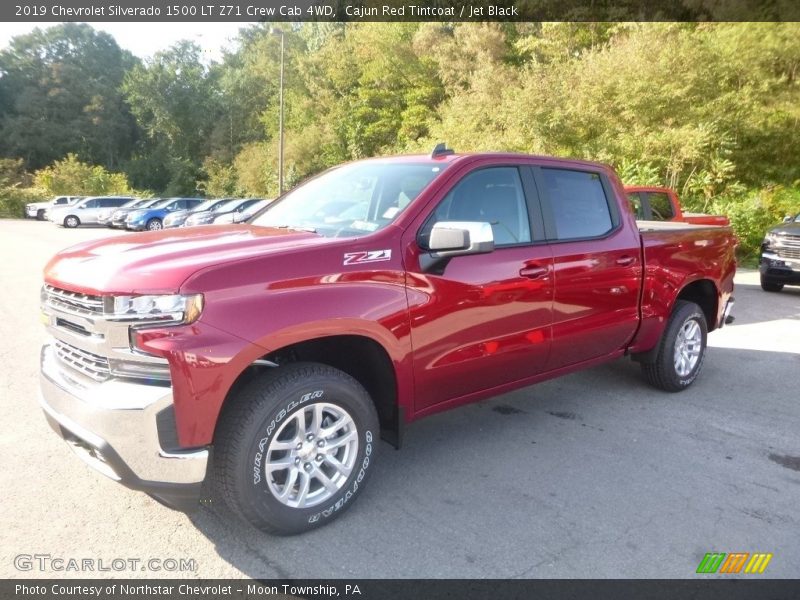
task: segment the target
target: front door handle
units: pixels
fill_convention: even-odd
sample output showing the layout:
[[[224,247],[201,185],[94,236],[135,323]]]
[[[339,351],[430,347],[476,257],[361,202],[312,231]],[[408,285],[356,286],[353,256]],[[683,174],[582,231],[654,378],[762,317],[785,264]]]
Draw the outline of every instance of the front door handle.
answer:
[[[519,272],[520,276],[528,278],[533,279],[539,278],[547,274],[548,270],[546,267],[539,266],[533,265],[522,267]]]
[[[632,264],[636,261],[636,258],[632,256],[623,256],[617,259],[616,260],[616,264],[620,266],[628,266]]]

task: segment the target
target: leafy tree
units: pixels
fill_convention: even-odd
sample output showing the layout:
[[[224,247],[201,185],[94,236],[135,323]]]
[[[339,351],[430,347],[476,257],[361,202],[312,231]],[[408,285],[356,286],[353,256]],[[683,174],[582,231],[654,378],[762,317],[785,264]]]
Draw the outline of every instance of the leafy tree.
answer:
[[[165,187],[168,194],[193,193],[202,161],[208,150],[208,139],[220,114],[214,78],[200,60],[201,50],[195,43],[180,42],[166,51],[157,53],[151,60],[133,67],[126,75],[122,87],[126,100],[145,136],[138,149],[139,156],[154,154],[168,157],[157,182]],[[153,181],[136,181],[137,185],[150,185]]]
[[[28,168],[39,168],[71,152],[77,152],[94,162],[113,168],[129,155],[136,133],[134,121],[120,94],[119,87],[125,73],[136,62],[132,56],[120,48],[109,34],[96,31],[86,24],[65,23],[45,30],[35,29],[32,33],[13,38],[8,48],[0,52],[0,155],[22,157]]]
[[[131,194],[132,190],[125,175],[121,173],[108,172],[104,167],[81,162],[74,154],[68,154],[66,158],[38,171],[34,175],[35,186],[51,195],[88,195]]]

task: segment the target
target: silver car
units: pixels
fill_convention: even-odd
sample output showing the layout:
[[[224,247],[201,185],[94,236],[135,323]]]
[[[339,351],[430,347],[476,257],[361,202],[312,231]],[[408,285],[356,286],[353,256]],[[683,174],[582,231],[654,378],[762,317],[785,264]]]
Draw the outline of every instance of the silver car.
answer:
[[[94,225],[98,224],[98,218],[101,212],[105,209],[120,207],[134,199],[133,197],[110,196],[104,196],[100,197],[89,197],[65,208],[56,209],[51,211],[48,218],[57,225],[62,225],[67,228],[73,228],[83,225]]]

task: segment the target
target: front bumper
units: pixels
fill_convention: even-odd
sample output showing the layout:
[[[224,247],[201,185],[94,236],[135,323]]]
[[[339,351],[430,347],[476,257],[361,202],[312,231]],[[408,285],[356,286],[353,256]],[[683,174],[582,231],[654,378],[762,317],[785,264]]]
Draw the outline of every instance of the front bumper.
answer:
[[[38,211],[41,210],[37,207],[33,206],[26,206],[25,209],[25,213],[26,217],[30,218],[34,218],[37,217]]]
[[[762,276],[777,283],[781,283],[791,285],[800,284],[800,260],[782,257],[773,252],[763,251],[761,257],[759,269]]]
[[[51,345],[47,344],[41,350],[41,406],[50,425],[90,467],[132,489],[145,492],[172,508],[190,510],[198,505],[209,459],[209,449],[175,450],[174,426],[171,388],[113,379],[100,383],[84,378],[61,365]]]
[[[124,226],[125,229],[133,231],[142,231],[146,230],[147,226],[146,221],[132,221],[134,222],[125,221]]]

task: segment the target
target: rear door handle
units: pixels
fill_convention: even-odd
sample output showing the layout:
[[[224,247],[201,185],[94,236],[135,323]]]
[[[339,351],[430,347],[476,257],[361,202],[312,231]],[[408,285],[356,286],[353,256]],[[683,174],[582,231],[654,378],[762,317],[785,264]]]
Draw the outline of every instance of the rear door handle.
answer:
[[[628,266],[634,263],[636,259],[635,257],[631,256],[623,256],[617,259],[616,260],[616,264],[620,266]]]
[[[533,279],[539,278],[547,274],[548,270],[546,267],[532,265],[523,267],[519,272],[520,276],[528,278]]]

